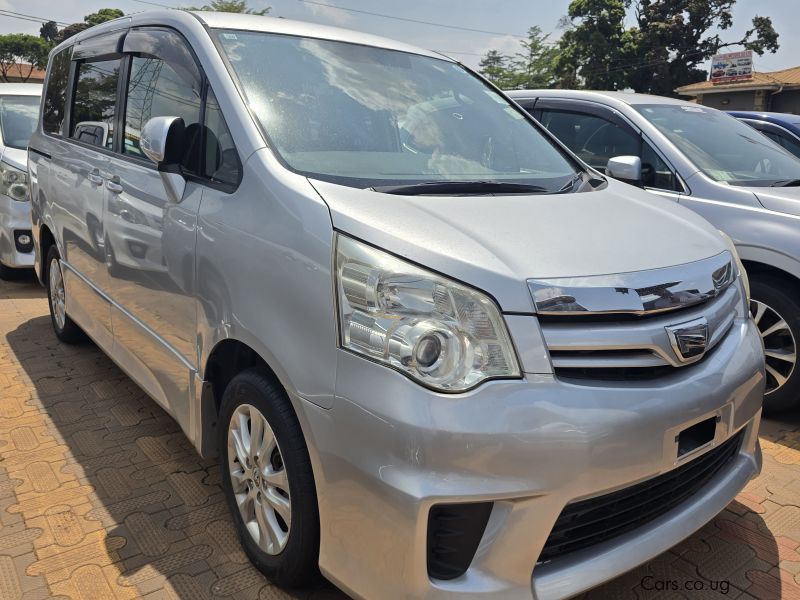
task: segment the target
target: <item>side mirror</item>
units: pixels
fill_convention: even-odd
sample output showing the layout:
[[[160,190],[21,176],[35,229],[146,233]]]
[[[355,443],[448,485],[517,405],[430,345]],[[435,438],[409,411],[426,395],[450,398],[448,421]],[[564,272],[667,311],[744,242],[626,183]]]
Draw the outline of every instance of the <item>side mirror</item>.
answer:
[[[638,186],[642,186],[642,167],[641,158],[634,156],[618,156],[610,159],[607,164],[606,174],[609,176],[627,183],[633,184]]]
[[[185,141],[185,127],[183,119],[179,117],[160,116],[152,118],[146,122],[141,131],[139,146],[141,150],[149,159],[155,163],[163,181],[169,200],[174,203],[178,203],[182,200],[185,189],[186,181],[181,172],[180,167],[181,158],[183,154]]]

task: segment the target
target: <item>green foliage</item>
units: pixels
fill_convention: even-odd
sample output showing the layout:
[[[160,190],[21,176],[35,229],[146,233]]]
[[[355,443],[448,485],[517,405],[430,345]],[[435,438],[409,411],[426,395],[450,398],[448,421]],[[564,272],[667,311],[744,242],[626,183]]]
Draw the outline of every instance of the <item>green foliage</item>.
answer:
[[[706,71],[701,65],[718,52],[738,48],[750,49],[760,55],[779,50],[778,36],[769,17],[755,16],[750,27],[740,39],[725,39],[723,35],[733,27],[732,9],[737,0],[572,0],[562,23],[563,33],[555,49],[545,44],[547,37],[537,28],[531,29],[523,52],[511,57],[492,50],[480,61],[481,72],[500,87],[560,87],[614,90],[630,88],[640,92],[672,96],[675,88],[706,79]]]
[[[214,11],[221,12],[240,13],[258,15],[265,15],[270,11],[271,7],[267,7],[263,9],[259,10],[248,8],[246,0],[212,0],[211,4],[207,4],[200,7],[190,7],[185,10],[206,11]]]
[[[18,77],[27,82],[35,68],[44,68],[47,62],[47,58],[50,47],[47,41],[37,36],[25,34],[8,34],[0,36],[0,77],[4,81],[8,81],[11,76]]]
[[[118,18],[123,17],[124,13],[120,9],[108,8],[103,8],[96,12],[85,16],[84,21],[89,27],[111,20]]]
[[[52,21],[48,21],[41,26],[40,31],[40,37],[48,43],[52,44],[56,41],[59,31],[56,22]]]
[[[520,41],[521,51],[512,55],[505,55],[495,50],[490,51],[482,59],[480,63],[480,72],[497,86],[504,89],[519,89],[549,87],[555,82],[555,67],[556,49],[548,43],[548,36],[537,26],[529,28],[527,39]]]

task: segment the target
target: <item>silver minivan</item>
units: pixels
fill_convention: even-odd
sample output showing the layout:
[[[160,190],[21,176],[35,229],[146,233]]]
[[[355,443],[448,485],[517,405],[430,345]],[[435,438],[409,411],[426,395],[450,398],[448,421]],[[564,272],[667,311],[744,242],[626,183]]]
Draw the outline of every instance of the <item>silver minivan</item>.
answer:
[[[0,279],[11,278],[22,269],[30,270],[34,261],[33,244],[30,227],[30,208],[27,179],[27,150],[28,141],[37,124],[42,86],[38,84],[16,83],[0,83]]]
[[[48,291],[55,333],[68,344],[88,335],[179,423],[200,454],[219,457],[224,489],[243,547],[256,566],[281,585],[307,584],[319,571],[353,596],[365,598],[563,598],[591,588],[661,553],[716,516],[761,468],[758,429],[765,380],[762,341],[748,310],[746,274],[730,241],[695,213],[589,170],[512,102],[466,68],[435,53],[369,35],[285,20],[245,15],[164,11],[133,15],[84,31],[52,51],[40,123],[28,149],[37,270]]]
[[[736,119],[720,111],[681,100],[634,93],[557,90],[522,90],[508,93],[590,166],[647,190],[693,209],[733,239],[748,273],[752,290],[751,308],[765,344],[767,380],[764,410],[775,411],[800,408],[800,370],[797,360],[800,337],[800,159]]]

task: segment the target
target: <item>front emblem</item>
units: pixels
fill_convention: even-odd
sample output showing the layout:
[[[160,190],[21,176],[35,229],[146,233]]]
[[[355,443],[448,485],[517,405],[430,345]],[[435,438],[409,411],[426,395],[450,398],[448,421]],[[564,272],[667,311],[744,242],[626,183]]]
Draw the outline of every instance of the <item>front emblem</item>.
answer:
[[[695,362],[704,356],[707,350],[709,339],[709,327],[706,319],[702,317],[691,321],[671,326],[665,328],[670,339],[671,344],[679,361],[685,363]]]

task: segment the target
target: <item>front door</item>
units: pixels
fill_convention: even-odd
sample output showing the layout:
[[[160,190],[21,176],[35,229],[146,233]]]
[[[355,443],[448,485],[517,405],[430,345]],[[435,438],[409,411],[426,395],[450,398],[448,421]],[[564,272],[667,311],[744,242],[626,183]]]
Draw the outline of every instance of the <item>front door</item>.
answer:
[[[204,88],[202,75],[183,39],[176,33],[167,29],[145,28],[132,30],[125,39],[125,109],[120,153],[111,158],[106,186],[107,206],[104,235],[105,262],[114,306],[114,355],[183,426],[187,426],[193,376],[197,369],[196,328],[197,309],[194,290],[194,258],[196,219],[204,187],[191,177],[198,170],[199,136]],[[149,119],[159,116],[182,117],[188,131],[183,164],[188,181],[184,196],[178,204],[169,202],[160,173],[140,149],[140,132]]]

